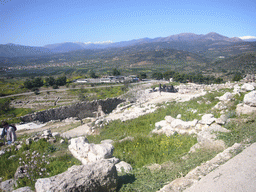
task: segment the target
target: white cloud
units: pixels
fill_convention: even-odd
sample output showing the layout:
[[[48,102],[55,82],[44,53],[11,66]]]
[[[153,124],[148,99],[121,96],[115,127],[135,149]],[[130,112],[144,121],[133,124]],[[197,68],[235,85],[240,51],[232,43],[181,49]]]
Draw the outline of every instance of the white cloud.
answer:
[[[256,39],[256,36],[245,36],[241,37],[238,37],[243,40],[252,39]]]

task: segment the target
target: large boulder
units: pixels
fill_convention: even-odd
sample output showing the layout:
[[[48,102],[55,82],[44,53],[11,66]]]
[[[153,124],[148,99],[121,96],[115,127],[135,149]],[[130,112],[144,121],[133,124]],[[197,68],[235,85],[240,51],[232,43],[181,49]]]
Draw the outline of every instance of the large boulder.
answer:
[[[216,119],[216,123],[220,125],[224,125],[227,121],[228,119],[227,115],[223,114],[220,116],[221,117]]]
[[[171,124],[172,127],[175,128],[187,129],[193,127],[195,127],[198,121],[199,120],[194,119],[196,120],[190,121],[183,121],[179,119],[176,119],[172,121]]]
[[[112,145],[108,143],[103,143],[105,144],[90,144],[90,146],[88,154],[88,161],[90,162],[94,162],[99,160],[111,158],[112,157],[114,148],[113,145]]]
[[[203,114],[201,121],[199,121],[201,124],[210,125],[214,122],[215,122],[216,118],[213,118],[215,117],[211,114],[205,114],[204,116]]]
[[[256,107],[256,91],[253,91],[249,93],[244,96],[244,102],[247,106],[248,105],[252,107]]]
[[[249,83],[246,83],[242,85],[241,89],[246,91],[250,91],[254,90],[254,85]]]
[[[11,180],[7,180],[0,183],[0,191],[6,192],[10,192],[13,191],[15,182],[13,179],[9,179]]]
[[[37,192],[53,191],[58,191],[67,192],[71,191],[90,192],[98,192],[107,191],[109,192],[116,191],[117,185],[117,173],[115,165],[106,160],[101,161],[85,165],[81,165],[79,166],[75,165],[70,168],[65,172],[55,176],[48,178],[38,179],[35,184],[35,188]]]
[[[223,96],[219,97],[219,100],[222,101],[227,101],[231,100],[233,96],[232,93],[228,92],[226,92]]]
[[[129,164],[123,161],[120,162],[115,165],[118,172],[122,172],[123,171],[127,173],[128,173],[133,170],[132,166]]]
[[[84,137],[79,137],[77,138],[71,139],[71,143],[68,148],[75,158],[76,158],[82,162],[82,164],[86,165],[86,164],[104,159],[107,159],[112,157],[114,148],[113,145],[108,142],[103,142],[100,144],[89,144],[87,139]]]
[[[180,134],[195,134],[196,132],[195,127],[198,122],[198,120],[188,121],[183,121],[180,119],[176,119],[170,116],[166,116],[164,120],[155,123],[155,129],[151,131],[153,132],[151,133],[161,134],[165,134],[168,136],[172,135],[176,132]]]
[[[239,115],[244,114],[250,115],[251,114],[256,113],[256,107],[252,107],[248,105],[244,104],[240,103],[242,104],[238,104],[236,109],[236,113]]]

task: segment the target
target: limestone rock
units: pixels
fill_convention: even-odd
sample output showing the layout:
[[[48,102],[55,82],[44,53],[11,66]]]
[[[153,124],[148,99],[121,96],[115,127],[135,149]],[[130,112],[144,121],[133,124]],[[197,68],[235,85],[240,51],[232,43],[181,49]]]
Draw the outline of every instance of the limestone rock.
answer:
[[[112,157],[114,148],[113,145],[106,143],[102,144],[90,144],[90,148],[88,154],[88,160],[89,162],[93,162],[104,159],[110,158]]]
[[[86,164],[104,159],[111,158],[113,154],[113,149],[114,149],[113,145],[109,144],[108,142],[104,142],[101,144],[89,144],[87,139],[84,137],[80,137],[72,139],[71,138],[71,142],[69,146],[68,147],[73,156],[79,160],[85,165]]]
[[[200,143],[212,144],[212,142],[216,139],[216,135],[215,134],[211,134],[211,132],[209,131],[202,131],[198,133],[197,137],[197,141]]]
[[[134,139],[134,137],[128,136],[129,137],[125,137],[124,139],[119,140],[120,143],[126,141],[133,141]]]
[[[85,165],[76,166],[76,165],[70,168],[65,172],[55,176],[48,178],[38,179],[35,184],[35,188],[37,192],[53,191],[60,191],[65,192],[72,191],[95,192],[100,192],[105,191],[112,192],[116,191],[117,185],[117,173],[115,165],[112,163],[110,163],[106,160],[102,160],[102,161]]]
[[[77,137],[79,138],[71,139],[71,143],[68,147],[73,156],[82,162],[82,164],[86,164],[88,163],[87,159],[89,150],[89,146],[90,147],[88,142],[86,138],[84,137]]]
[[[152,172],[161,170],[162,166],[159,164],[153,163],[155,164],[152,164],[145,166],[147,168]]]
[[[246,83],[242,85],[241,89],[246,91],[250,91],[254,90],[254,86],[253,85],[249,83]]]
[[[120,162],[115,165],[118,172],[120,172],[124,171],[125,173],[129,173],[129,172],[133,170],[131,169],[133,169],[131,165],[123,161]]]
[[[52,135],[54,137],[59,137],[60,135],[60,133],[58,132],[53,132]]]
[[[165,119],[167,123],[170,123],[174,120],[176,119],[171,116],[166,116]]]
[[[219,97],[219,100],[222,101],[227,101],[231,100],[233,96],[232,93],[228,92],[226,92],[223,96]]]
[[[206,114],[202,116],[202,120],[199,122],[202,124],[210,125],[211,124],[217,119],[215,118],[214,117],[212,114]]]
[[[229,132],[231,131],[223,127],[216,123],[213,123],[210,127],[209,125],[208,131],[215,132]]]
[[[168,125],[167,121],[163,120],[162,121],[156,122],[155,125],[156,129],[161,129],[162,127],[166,127]]]
[[[177,192],[182,191],[187,188],[194,184],[195,181],[196,183],[196,180],[190,179],[183,177],[176,179],[169,184],[165,186],[157,192]]]
[[[27,138],[26,141],[26,145],[28,145],[32,143],[32,139],[31,138]]]
[[[171,124],[172,127],[177,128],[187,129],[193,127],[195,127],[198,121],[199,120],[194,119],[196,120],[190,121],[183,121],[179,119],[176,119],[172,121]]]
[[[198,181],[204,176],[211,172],[211,171],[215,169],[228,160],[233,156],[235,151],[241,150],[242,146],[242,144],[238,144],[236,142],[233,146],[226,149],[222,152],[217,155],[212,159],[211,160],[201,164],[201,165],[192,170],[184,177],[183,177],[176,179],[169,184],[166,185],[161,189],[157,192],[174,192],[183,191]]]
[[[44,130],[42,136],[43,137],[51,137],[52,136],[51,131],[52,130]]]
[[[253,91],[249,93],[244,96],[244,102],[247,106],[248,105],[252,107],[256,107],[256,91]]]
[[[221,118],[217,118],[216,121],[217,124],[222,125],[226,124],[226,123],[228,119],[228,117],[224,114],[223,114],[219,117]]]
[[[227,109],[227,106],[222,102],[218,102],[214,107],[215,109],[222,110]]]
[[[103,140],[102,139],[101,144],[113,144],[114,142],[114,141],[110,139],[105,139],[107,140]]]
[[[14,192],[33,192],[33,190],[29,187],[21,187],[23,188],[19,188],[13,191]]]
[[[18,167],[14,175],[15,180],[18,180],[19,178],[23,178],[28,176],[26,172],[25,167],[21,166],[19,167]]]
[[[179,119],[181,118],[181,114],[178,114],[176,118]]]
[[[239,115],[244,114],[249,114],[247,115],[254,113],[256,113],[256,107],[252,107],[248,105],[244,104],[238,104],[236,109],[236,113]]]
[[[13,188],[15,181],[12,179],[8,180],[7,180],[0,183],[1,185],[0,184],[0,189],[4,192],[9,192],[13,191]]]
[[[6,153],[4,152],[6,151],[0,150],[0,151],[0,156]]]

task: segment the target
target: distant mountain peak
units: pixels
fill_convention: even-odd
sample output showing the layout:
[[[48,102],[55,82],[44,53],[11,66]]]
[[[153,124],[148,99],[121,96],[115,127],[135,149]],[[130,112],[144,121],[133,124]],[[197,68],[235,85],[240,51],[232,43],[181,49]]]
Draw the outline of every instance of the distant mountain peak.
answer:
[[[114,42],[110,40],[106,41],[102,41],[92,42],[76,42],[74,43],[79,43],[87,45],[88,44],[110,44]]]
[[[256,36],[241,36],[243,37],[238,37],[241,39],[245,41],[256,41]]]

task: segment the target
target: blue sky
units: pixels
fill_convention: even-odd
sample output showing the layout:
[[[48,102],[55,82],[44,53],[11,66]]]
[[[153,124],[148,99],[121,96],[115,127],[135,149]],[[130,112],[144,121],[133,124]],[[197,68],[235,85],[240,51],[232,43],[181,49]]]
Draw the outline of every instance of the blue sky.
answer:
[[[211,32],[216,32],[222,35],[230,37],[252,36],[256,36],[256,0],[215,0],[211,1],[203,0],[179,0],[175,1],[169,0],[67,0],[0,0],[0,44],[14,43],[16,44],[34,46],[42,46],[48,44],[67,42],[96,42],[109,41],[116,42],[148,37],[148,38],[165,37],[176,34],[188,32],[199,34],[205,34]]]

